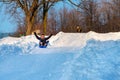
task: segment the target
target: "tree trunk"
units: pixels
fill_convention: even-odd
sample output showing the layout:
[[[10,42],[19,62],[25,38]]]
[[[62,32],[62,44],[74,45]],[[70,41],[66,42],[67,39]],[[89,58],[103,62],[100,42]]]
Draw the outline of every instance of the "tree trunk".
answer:
[[[32,30],[33,25],[31,21],[30,20],[30,16],[27,16],[26,19],[26,27],[27,25],[26,35],[30,35]]]
[[[48,14],[47,10],[44,10],[43,13],[43,33],[46,34],[47,30],[47,20]]]
[[[35,22],[35,18],[37,14],[37,10],[33,12],[34,14],[30,16],[29,12],[27,15],[26,13],[26,27],[27,25],[26,35],[30,35],[32,32]]]
[[[27,24],[27,28],[26,35],[30,35],[32,30],[32,25],[31,24]]]

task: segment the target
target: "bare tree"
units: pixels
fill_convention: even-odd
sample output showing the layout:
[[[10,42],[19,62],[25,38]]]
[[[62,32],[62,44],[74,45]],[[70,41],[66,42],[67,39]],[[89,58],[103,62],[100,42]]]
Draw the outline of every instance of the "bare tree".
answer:
[[[60,9],[59,14],[59,22],[60,26],[61,30],[60,28],[61,31],[70,32],[76,32],[76,28],[79,24],[80,27],[82,23],[82,17],[80,13],[76,10],[74,9],[68,10],[66,6],[62,9]]]
[[[60,26],[62,31],[63,31],[67,30],[64,28],[67,27],[68,16],[67,18],[68,14],[67,15],[68,11],[67,8],[64,7],[64,8],[59,11],[60,19]]]
[[[25,25],[26,27],[26,33],[27,35],[31,34],[32,30],[36,29],[40,29],[41,32],[45,33],[49,31],[55,33],[61,30],[67,32],[75,32],[77,26],[80,26],[82,30],[82,32],[86,32],[91,30],[99,32],[103,32],[118,31],[120,30],[120,1],[118,0],[108,0],[110,1],[101,0],[104,2],[98,2],[98,0],[71,0],[66,1],[66,2],[70,1],[68,2],[72,3],[70,4],[75,6],[75,8],[69,9],[65,6],[59,10],[55,8],[52,11],[51,7],[55,5],[55,4],[60,1],[64,1],[66,0],[7,0],[10,2],[5,2],[7,5],[8,14],[10,12],[17,20],[19,26],[21,26]],[[66,3],[62,3],[65,4],[67,4]]]
[[[49,17],[48,20],[48,25],[49,27],[47,29],[48,31],[54,33],[52,34],[56,34],[58,32],[59,28],[58,26],[59,26],[58,22],[59,24],[58,19],[58,11],[54,8],[53,8],[51,9],[50,10],[48,17]]]
[[[100,11],[101,13],[101,17],[100,15],[101,20],[100,20],[102,28],[103,28],[102,31],[105,32],[118,31],[120,30],[120,23],[119,25],[120,21],[120,10],[119,9],[120,5],[120,1],[118,0],[114,0],[110,1],[104,1],[102,2],[102,6]]]
[[[120,0],[112,0],[112,3],[113,9],[117,17],[120,17]]]
[[[85,20],[86,28],[87,26],[90,31],[92,28],[95,24],[94,24],[96,20],[96,16],[97,10],[98,5],[96,0],[78,0],[78,2],[76,3],[71,0],[68,1],[77,7],[79,11],[82,15],[84,18],[84,22]]]
[[[113,29],[116,31],[120,30],[120,0],[112,0],[112,6],[113,14],[112,21],[113,25]]]
[[[43,8],[43,21],[46,21],[47,17],[46,19],[47,16],[46,15],[50,7],[56,2],[60,1],[62,0],[6,0],[8,1],[7,5],[9,5],[9,12],[13,13],[11,14],[13,15],[18,12],[19,15],[19,11],[22,11],[24,13],[26,25],[27,29],[26,27],[26,35],[32,34],[31,33],[35,23],[36,17],[39,11],[39,10]],[[44,31],[45,33],[46,31],[46,27],[45,25]],[[46,23],[44,23],[45,24],[46,26]]]
[[[47,23],[48,11],[53,5],[54,7],[54,4],[60,1],[64,1],[62,0],[53,0],[49,1],[47,0],[43,0],[43,31],[45,34],[47,29],[46,26],[47,28]]]

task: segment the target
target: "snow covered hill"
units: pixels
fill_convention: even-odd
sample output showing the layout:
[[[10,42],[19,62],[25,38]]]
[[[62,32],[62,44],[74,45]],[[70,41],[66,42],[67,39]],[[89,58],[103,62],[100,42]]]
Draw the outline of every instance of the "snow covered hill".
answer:
[[[51,42],[52,47],[84,47],[85,46],[87,41],[92,39],[102,41],[115,40],[119,40],[120,38],[120,32],[114,33],[101,34],[90,31],[91,32],[85,33],[65,33],[61,32],[56,35],[55,37],[50,39],[50,44]]]
[[[120,32],[115,33],[99,34],[94,32],[82,33],[65,33],[61,32],[51,38],[50,39],[50,43],[47,49],[40,49],[38,46],[38,42],[39,42],[35,37],[34,35],[18,38],[7,37],[2,39],[0,39],[0,80],[120,80]]]
[[[118,40],[120,39],[120,32],[113,33],[101,34],[90,31],[91,32],[85,33],[68,33],[60,32],[56,35],[51,37],[53,38],[50,38],[50,46],[49,44],[48,48],[61,47],[84,47],[86,44],[86,42],[92,39],[100,41],[102,41],[115,40],[113,41]],[[35,47],[35,46],[37,47],[39,42],[35,37],[34,35],[30,35],[32,36],[28,36],[19,38],[8,37],[1,39],[0,40],[0,46],[5,45],[11,45],[21,47],[25,50],[28,50],[29,47],[30,49]]]

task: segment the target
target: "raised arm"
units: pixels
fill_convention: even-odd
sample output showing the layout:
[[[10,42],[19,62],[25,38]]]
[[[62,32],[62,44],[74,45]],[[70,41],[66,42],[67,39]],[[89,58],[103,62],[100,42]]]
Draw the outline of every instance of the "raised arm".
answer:
[[[45,39],[47,40],[54,34],[52,34],[46,38]]]
[[[38,40],[40,40],[42,39],[38,36],[37,35],[35,31],[34,34]]]

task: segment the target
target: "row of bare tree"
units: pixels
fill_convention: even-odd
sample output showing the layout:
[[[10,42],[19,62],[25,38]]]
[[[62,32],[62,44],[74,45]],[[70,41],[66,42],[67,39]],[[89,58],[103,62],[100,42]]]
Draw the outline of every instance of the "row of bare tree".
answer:
[[[73,0],[69,0],[71,3],[72,4],[76,6],[78,10],[81,14],[82,16],[80,17],[84,17],[81,19],[83,20],[83,24],[81,25],[86,33],[87,30],[88,31],[93,30],[91,31],[102,32],[107,32],[120,31],[120,0],[100,0],[102,1],[98,0],[78,0],[78,4],[73,2]]]
[[[19,24],[17,25],[19,26],[18,31],[23,33],[23,32],[27,35],[31,34],[35,29],[41,29],[39,30],[43,33],[56,33],[60,31],[69,32],[74,32],[78,31],[76,29],[78,25],[82,30],[82,32],[94,31],[99,32],[109,32],[120,31],[120,0],[107,0],[109,1],[101,0],[74,0],[51,0],[8,0],[9,2],[8,1],[6,5],[7,7],[7,11],[13,15],[15,17]],[[58,3],[59,2],[63,2],[63,4],[69,3],[68,4],[74,7],[70,9],[68,9],[68,6],[64,6],[60,9],[57,9],[54,5]]]
[[[74,0],[67,0],[72,4],[70,5],[74,5],[74,8],[73,8],[69,10],[65,5],[62,9],[58,10],[55,11],[55,9],[51,10],[53,9],[50,10],[48,25],[48,29],[51,29],[51,32],[57,32],[61,31],[68,32],[77,32],[77,26],[79,26],[82,30],[82,32],[94,31],[102,33],[113,32],[120,31],[120,0],[113,0],[109,1],[101,0],[103,1],[93,0],[78,0],[77,4],[76,2],[71,2]]]

